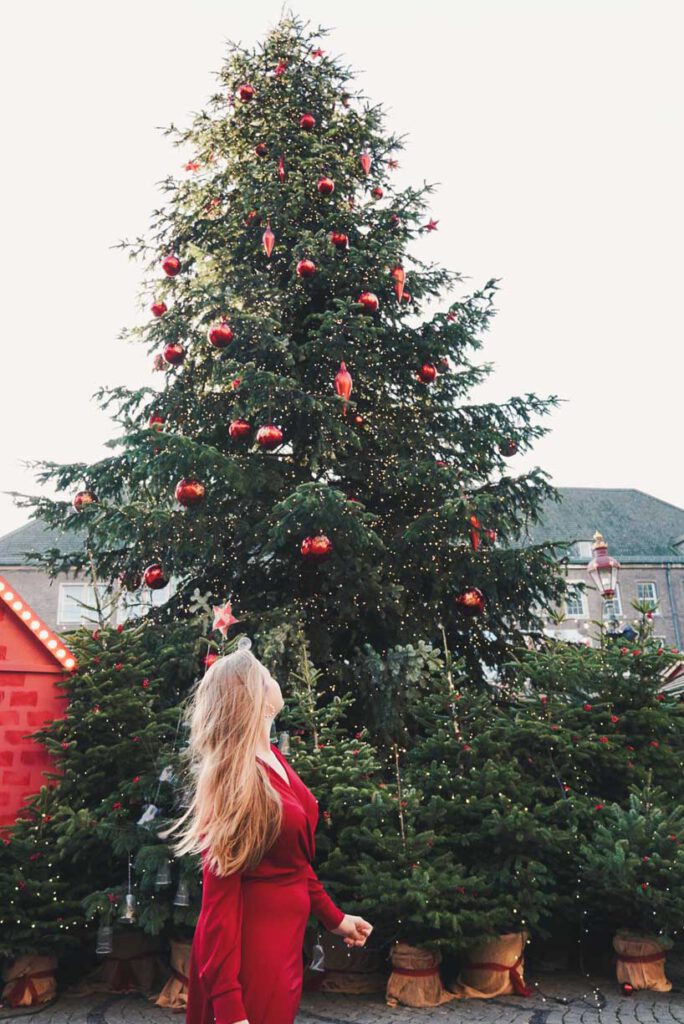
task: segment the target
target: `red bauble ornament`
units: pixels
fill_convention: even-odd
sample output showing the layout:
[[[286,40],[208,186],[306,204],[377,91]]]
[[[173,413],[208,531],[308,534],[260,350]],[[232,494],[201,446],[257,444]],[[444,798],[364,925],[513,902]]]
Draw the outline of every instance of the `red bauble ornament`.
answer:
[[[225,320],[221,321],[211,326],[208,331],[208,339],[213,346],[220,349],[225,348],[232,340],[234,336],[233,331]]]
[[[180,260],[174,255],[167,255],[162,262],[162,269],[168,276],[173,277],[179,273],[181,268]]]
[[[287,61],[280,58],[276,67],[274,70],[274,76],[279,77],[286,72],[287,65]]]
[[[196,479],[190,478],[186,478],[181,480],[177,485],[175,491],[175,499],[184,507],[190,507],[198,505],[204,500],[206,492],[205,485]]]
[[[262,449],[270,450],[279,446],[283,440],[283,434],[281,429],[272,423],[259,428],[256,437],[257,442]]]
[[[432,363],[424,362],[417,374],[420,381],[424,383],[433,383],[437,374],[436,368]]]
[[[326,536],[322,534],[311,537],[306,537],[303,541],[300,549],[302,556],[308,560],[315,561],[322,561],[331,555],[333,548],[332,541]]]
[[[93,491],[85,489],[76,493],[72,501],[73,508],[79,512],[91,504],[96,503],[97,499]]]
[[[622,994],[630,996],[634,994],[634,987],[631,983],[627,982],[623,982],[621,986]]]
[[[371,164],[371,155],[367,152],[363,152],[360,156],[359,160],[362,168],[365,174],[368,175],[370,170]]]
[[[311,130],[315,127],[316,121],[313,115],[309,113],[305,113],[305,114],[301,116],[299,123],[300,128],[307,130]]]
[[[261,218],[257,210],[252,210],[247,213],[244,221],[245,225],[249,227],[253,224],[258,226],[261,222]]]
[[[156,414],[152,414],[148,420],[148,428],[153,429],[158,431],[162,429],[165,421],[162,417]]]
[[[357,301],[363,308],[364,312],[373,313],[377,311],[379,307],[379,301],[377,297],[374,293],[365,291],[361,293]]]
[[[155,590],[163,589],[167,584],[167,580],[164,574],[162,567],[159,563],[152,563],[144,570],[143,577],[143,581],[150,589]]]
[[[345,363],[342,361],[334,382],[336,393],[343,398],[343,415],[347,415],[347,405],[346,403],[350,396],[352,389],[352,378],[346,367]]]
[[[349,245],[349,239],[347,234],[340,232],[330,232],[330,242],[338,249],[347,249]]]
[[[499,445],[499,452],[505,457],[510,457],[516,454],[518,449],[516,441],[512,439],[507,439]]]
[[[152,314],[156,317],[160,317],[164,315],[168,308],[163,301],[159,301],[152,304],[151,309]]]
[[[250,102],[254,98],[255,92],[254,88],[249,84],[244,84],[239,87],[238,92],[239,99],[243,102]]]
[[[262,142],[256,145],[255,150],[256,155],[260,157],[265,157],[268,153],[268,148],[266,144]]]
[[[297,276],[302,277],[312,277],[315,273],[317,268],[314,262],[310,259],[304,258],[297,263],[296,270]]]
[[[485,536],[489,542],[494,543],[497,541],[497,530],[489,528],[484,531],[485,532]]]
[[[389,225],[392,230],[396,230],[400,226],[402,222],[400,217],[394,212],[389,219]]]
[[[327,177],[323,177],[318,180],[317,187],[319,194],[326,196],[331,195],[334,191],[335,186],[333,180]]]
[[[405,288],[404,288],[402,296],[401,302],[405,304],[410,302],[412,297],[410,292]]]
[[[234,440],[243,440],[249,437],[252,431],[252,427],[250,423],[243,419],[237,419],[232,421],[229,427],[229,435]]]
[[[185,351],[183,347],[180,343],[174,342],[166,345],[163,350],[163,357],[166,362],[174,366],[180,365],[183,361],[185,357]]]
[[[281,182],[284,182],[286,179],[286,174],[284,162],[282,155],[279,157],[278,168],[278,177]]]
[[[405,278],[405,274],[404,270],[400,265],[396,265],[392,270],[391,273],[394,280],[394,290],[397,297],[398,301],[402,300],[404,292]]]
[[[353,422],[358,426],[363,426],[365,422],[364,417],[360,414],[356,414],[353,418]]]
[[[371,194],[375,199],[379,199],[384,196],[384,192],[382,188],[377,186],[371,190]]]
[[[463,614],[469,616],[479,616],[483,613],[485,605],[485,599],[484,595],[480,589],[476,587],[468,587],[454,598],[456,605]]]
[[[263,246],[267,256],[270,258],[274,246],[275,236],[270,227],[270,219],[262,237]]]

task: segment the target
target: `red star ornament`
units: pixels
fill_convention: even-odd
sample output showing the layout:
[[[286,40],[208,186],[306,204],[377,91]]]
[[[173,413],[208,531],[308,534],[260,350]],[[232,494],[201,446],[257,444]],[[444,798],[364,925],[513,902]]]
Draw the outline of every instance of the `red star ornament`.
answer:
[[[437,226],[440,221],[430,218],[429,222],[424,225],[424,229],[429,232],[437,230]]]
[[[219,606],[212,606],[214,617],[212,629],[217,630],[225,637],[230,626],[239,620],[232,615],[232,607],[230,602],[227,602],[223,608]]]

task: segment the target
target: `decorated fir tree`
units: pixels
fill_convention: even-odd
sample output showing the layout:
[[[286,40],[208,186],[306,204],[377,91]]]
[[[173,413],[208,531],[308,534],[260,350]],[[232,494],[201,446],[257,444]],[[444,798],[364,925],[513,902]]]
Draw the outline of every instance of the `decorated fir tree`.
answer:
[[[495,280],[467,293],[458,274],[418,257],[415,242],[437,228],[430,185],[401,185],[397,162],[403,139],[387,128],[383,110],[360,93],[348,68],[321,46],[321,33],[288,16],[254,49],[230,46],[214,95],[185,129],[167,129],[185,156],[184,171],[165,180],[166,204],[154,213],[150,235],[121,245],[143,264],[145,321],[123,333],[149,349],[155,376],[139,389],[103,388],[101,404],[113,408],[120,431],[110,455],[93,464],[39,464],[39,478],[68,493],[65,500],[23,499],[48,524],[87,536],[82,552],[47,556],[51,569],[93,564],[97,577],[115,586],[159,588],[172,577],[178,586],[166,614],[183,618],[195,587],[218,603],[229,596],[259,655],[289,622],[304,630],[314,662],[356,699],[348,725],[370,720],[381,731],[382,679],[390,675],[394,651],[439,639],[436,622],[442,618],[451,646],[467,660],[474,678],[502,660],[522,629],[538,621],[536,609],[562,591],[551,547],[512,544],[553,492],[542,470],[516,474],[510,460],[547,430],[538,421],[557,401],[528,394],[498,404],[469,402],[470,392],[492,369],[477,358],[494,311]]]

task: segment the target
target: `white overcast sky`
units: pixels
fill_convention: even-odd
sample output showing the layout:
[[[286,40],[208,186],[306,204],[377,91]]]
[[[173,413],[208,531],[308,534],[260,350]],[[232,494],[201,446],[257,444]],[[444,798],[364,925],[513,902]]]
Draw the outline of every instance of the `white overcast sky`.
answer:
[[[499,311],[483,353],[497,371],[477,397],[498,400],[525,391],[559,395],[567,401],[548,419],[553,431],[513,467],[543,466],[559,486],[632,486],[684,507],[681,310],[684,232],[682,133],[684,4],[679,0],[432,0],[404,5],[395,0],[299,0],[293,10],[334,30],[322,45],[359,70],[361,87],[388,110],[389,126],[408,135],[397,182],[438,182],[431,212],[440,226],[417,250],[479,283],[500,276]],[[253,44],[279,19],[281,0],[116,0],[29,0],[3,9],[1,69],[3,104],[2,220],[1,490],[37,490],[21,459],[95,460],[113,427],[90,397],[99,385],[158,383],[144,349],[116,340],[120,329],[139,320],[140,267],[113,244],[148,232],[150,211],[163,199],[156,182],[180,168],[183,156],[156,127],[187,122],[214,90],[227,39]],[[27,515],[0,493],[0,534],[21,524]]]

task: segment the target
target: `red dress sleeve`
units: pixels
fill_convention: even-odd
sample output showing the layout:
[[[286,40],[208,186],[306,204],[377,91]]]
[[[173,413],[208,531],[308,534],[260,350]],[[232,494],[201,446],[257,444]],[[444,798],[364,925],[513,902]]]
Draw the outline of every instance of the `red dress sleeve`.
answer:
[[[227,876],[217,876],[205,865],[203,856],[203,886],[202,905],[194,940],[195,950],[200,981],[212,1005],[216,1024],[230,1024],[247,1019],[242,997],[241,985],[238,977],[241,964],[241,942],[243,899],[241,874],[237,872]]]
[[[307,869],[308,888],[311,900],[311,909],[315,916],[326,929],[331,931],[339,925],[346,914],[332,900],[325,891],[312,865],[308,862]]]

